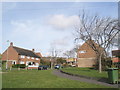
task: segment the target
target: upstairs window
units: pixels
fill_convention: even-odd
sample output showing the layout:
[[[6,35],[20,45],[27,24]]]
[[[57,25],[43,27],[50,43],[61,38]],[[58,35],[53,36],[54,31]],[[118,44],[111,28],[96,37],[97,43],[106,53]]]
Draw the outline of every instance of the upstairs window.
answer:
[[[25,58],[25,56],[23,55],[19,56],[22,58]]]
[[[36,60],[39,60],[39,58],[36,58]]]
[[[27,59],[30,59],[30,56],[27,56]]]
[[[86,53],[86,51],[80,51],[80,53]]]
[[[30,58],[33,59],[34,59],[34,57]]]

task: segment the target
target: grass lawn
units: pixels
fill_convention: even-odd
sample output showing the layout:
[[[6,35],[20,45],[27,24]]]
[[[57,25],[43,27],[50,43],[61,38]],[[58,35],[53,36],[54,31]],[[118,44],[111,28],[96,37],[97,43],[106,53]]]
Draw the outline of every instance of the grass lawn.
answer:
[[[108,76],[107,72],[103,71],[101,72],[103,73],[99,73],[97,70],[86,68],[82,68],[74,67],[70,67],[68,68],[64,68],[62,69],[63,71],[71,73],[85,76],[99,78],[107,78]]]
[[[38,70],[40,71],[36,70],[22,70],[18,71],[16,70],[14,71],[8,71],[7,73],[3,73],[2,78],[2,84],[3,82],[2,87],[5,88],[111,88],[109,87],[108,87],[100,85],[87,83],[83,82],[75,81],[76,80],[71,80],[64,78],[58,77],[52,74],[52,70]]]

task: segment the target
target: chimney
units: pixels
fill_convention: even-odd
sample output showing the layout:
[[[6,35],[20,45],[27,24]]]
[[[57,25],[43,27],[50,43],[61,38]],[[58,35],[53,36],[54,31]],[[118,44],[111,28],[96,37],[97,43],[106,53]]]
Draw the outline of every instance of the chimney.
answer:
[[[36,49],[32,49],[33,53],[35,50]]]
[[[13,42],[12,43],[11,41],[10,46],[13,46]]]

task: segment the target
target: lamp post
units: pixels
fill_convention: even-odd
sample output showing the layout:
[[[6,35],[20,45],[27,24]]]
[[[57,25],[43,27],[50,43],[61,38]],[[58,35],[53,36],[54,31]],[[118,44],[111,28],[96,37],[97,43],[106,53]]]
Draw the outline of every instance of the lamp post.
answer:
[[[8,48],[7,50],[7,56],[6,67],[6,71],[8,68]],[[7,40],[7,43],[9,43],[9,40]]]

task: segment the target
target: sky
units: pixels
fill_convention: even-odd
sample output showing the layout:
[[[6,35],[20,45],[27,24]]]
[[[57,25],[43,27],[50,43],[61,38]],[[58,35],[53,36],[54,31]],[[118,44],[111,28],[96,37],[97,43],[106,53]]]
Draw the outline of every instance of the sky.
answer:
[[[50,51],[51,47],[55,47],[58,50],[64,52],[67,50],[71,50],[75,45],[74,40],[74,33],[75,29],[74,26],[79,23],[79,18],[78,16],[83,10],[87,12],[91,15],[97,14],[104,17],[108,17],[117,18],[118,16],[118,9],[117,2],[70,2],[3,2],[2,5],[2,52],[8,47],[10,42],[13,42],[14,45],[19,47],[32,50],[33,48],[37,51],[35,52],[41,52],[43,56],[47,56],[50,55]],[[6,41],[9,40],[9,42]]]

